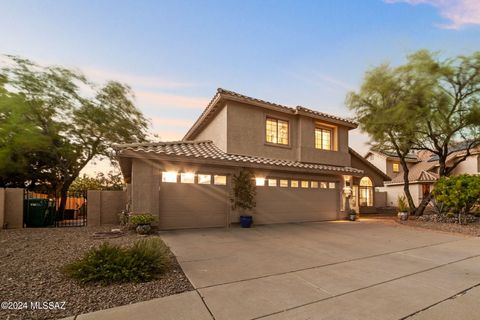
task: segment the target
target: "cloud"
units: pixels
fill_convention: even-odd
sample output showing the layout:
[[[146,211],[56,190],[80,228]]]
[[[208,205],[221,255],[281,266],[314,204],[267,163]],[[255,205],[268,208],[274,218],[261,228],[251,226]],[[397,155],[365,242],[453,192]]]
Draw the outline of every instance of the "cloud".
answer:
[[[441,28],[450,29],[459,29],[467,25],[480,25],[480,0],[383,0],[387,3],[393,4],[396,3],[406,3],[412,5],[427,4],[436,7],[439,11],[441,16],[447,19],[451,23],[439,25]]]
[[[81,69],[88,77],[93,79],[97,81],[102,81],[113,80],[128,84],[133,87],[144,87],[158,89],[171,89],[192,87],[197,86],[197,84],[186,82],[176,81],[152,76],[148,76],[124,73],[115,71],[95,68],[86,67]]]
[[[144,105],[153,105],[159,107],[173,107],[185,109],[204,109],[207,105],[210,99],[201,97],[191,97],[183,95],[178,95],[161,93],[144,91],[135,91],[135,95],[141,108]]]

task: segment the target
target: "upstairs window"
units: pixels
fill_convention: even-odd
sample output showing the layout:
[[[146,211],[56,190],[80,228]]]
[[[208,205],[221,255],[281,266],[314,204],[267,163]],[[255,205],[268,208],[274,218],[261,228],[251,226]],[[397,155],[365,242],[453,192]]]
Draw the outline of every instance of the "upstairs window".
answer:
[[[289,125],[288,121],[267,117],[266,122],[266,142],[276,144],[285,145],[289,145]]]
[[[400,171],[400,167],[399,163],[393,163],[393,172],[395,173],[399,173]]]
[[[317,127],[316,129],[315,127],[315,147],[316,149],[327,150],[333,150],[332,145],[333,147],[332,138],[332,129],[325,128],[321,127]]]

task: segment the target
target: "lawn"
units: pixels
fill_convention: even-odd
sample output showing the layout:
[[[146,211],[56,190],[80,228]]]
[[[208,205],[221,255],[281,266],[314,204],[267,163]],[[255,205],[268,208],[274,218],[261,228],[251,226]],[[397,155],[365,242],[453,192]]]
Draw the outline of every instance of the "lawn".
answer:
[[[17,229],[0,231],[0,285],[2,293],[1,301],[20,302],[27,302],[29,308],[20,310],[0,310],[0,319],[55,319],[152,299],[192,290],[192,286],[172,255],[172,265],[169,271],[153,281],[145,283],[137,283],[115,284],[107,286],[97,285],[81,285],[65,276],[60,270],[64,265],[80,257],[91,248],[99,245],[105,241],[124,246],[130,245],[137,240],[144,237],[134,234],[127,234],[117,238],[99,239],[92,237],[95,232],[109,231],[110,227],[88,227],[78,228],[65,228]],[[64,307],[64,309],[48,310],[32,310],[29,302],[58,302],[57,306]]]

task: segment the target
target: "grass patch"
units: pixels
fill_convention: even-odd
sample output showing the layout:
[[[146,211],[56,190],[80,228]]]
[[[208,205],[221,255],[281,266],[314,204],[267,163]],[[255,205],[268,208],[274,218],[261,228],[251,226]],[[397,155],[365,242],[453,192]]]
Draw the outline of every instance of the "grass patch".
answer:
[[[144,282],[152,280],[168,270],[170,263],[169,248],[158,238],[147,238],[136,241],[132,247],[124,248],[106,242],[99,246],[88,251],[83,258],[77,260],[65,266],[64,271],[67,276],[83,283],[98,282],[104,284],[127,282]]]

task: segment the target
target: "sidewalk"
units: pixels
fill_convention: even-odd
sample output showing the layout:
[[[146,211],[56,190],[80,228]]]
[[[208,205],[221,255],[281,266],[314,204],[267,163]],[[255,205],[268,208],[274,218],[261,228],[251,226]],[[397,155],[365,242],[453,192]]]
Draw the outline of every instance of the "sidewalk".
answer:
[[[183,293],[133,304],[94,312],[80,315],[73,317],[66,318],[63,320],[92,320],[96,319],[109,320],[151,320],[155,319],[170,320],[189,320],[193,319],[200,320],[209,320],[213,319],[196,291],[191,291]]]

